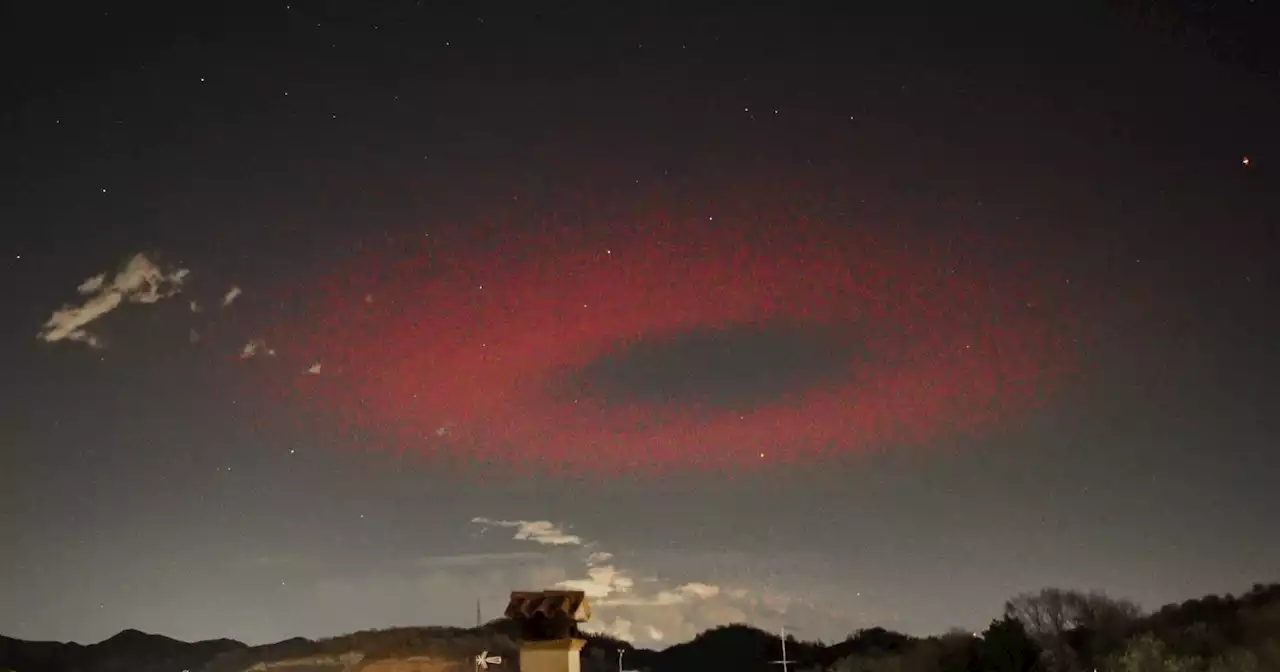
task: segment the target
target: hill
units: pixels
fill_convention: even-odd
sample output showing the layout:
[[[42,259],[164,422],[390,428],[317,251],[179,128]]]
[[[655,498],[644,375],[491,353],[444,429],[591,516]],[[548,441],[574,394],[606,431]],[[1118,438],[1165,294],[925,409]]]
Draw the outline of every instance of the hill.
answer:
[[[228,639],[210,640],[191,643],[130,629],[95,644],[85,645],[74,643],[26,641],[0,636],[0,669],[24,672],[173,672],[198,669],[221,654],[248,648],[242,643]]]
[[[1006,604],[1005,613],[980,634],[957,632],[932,637],[915,637],[878,628],[863,629],[836,643],[806,642],[788,638],[787,653],[797,672],[1217,672],[1280,672],[1280,584],[1257,585],[1242,596],[1210,596],[1164,607],[1144,615],[1134,605],[1099,594],[1051,589],[1016,596]],[[0,672],[442,672],[471,669],[470,657],[483,650],[505,657],[502,671],[517,672],[518,630],[513,622],[500,619],[477,628],[411,627],[364,631],[321,640],[297,638],[257,647],[226,639],[189,643],[129,629],[96,644],[26,641],[0,637]],[[692,640],[660,651],[639,649],[613,638],[588,635],[582,658],[582,672],[616,671],[618,649],[625,650],[625,668],[653,672],[776,671],[782,645],[777,635],[747,625],[728,625],[705,631]]]

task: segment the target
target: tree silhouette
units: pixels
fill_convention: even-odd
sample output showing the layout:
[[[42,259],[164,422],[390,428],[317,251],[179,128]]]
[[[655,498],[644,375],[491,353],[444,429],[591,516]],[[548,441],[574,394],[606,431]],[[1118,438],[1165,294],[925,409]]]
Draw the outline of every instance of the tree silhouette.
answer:
[[[1021,621],[1008,616],[992,621],[982,635],[980,650],[981,668],[987,672],[1031,672],[1037,669],[1041,654],[1041,648],[1027,632]]]

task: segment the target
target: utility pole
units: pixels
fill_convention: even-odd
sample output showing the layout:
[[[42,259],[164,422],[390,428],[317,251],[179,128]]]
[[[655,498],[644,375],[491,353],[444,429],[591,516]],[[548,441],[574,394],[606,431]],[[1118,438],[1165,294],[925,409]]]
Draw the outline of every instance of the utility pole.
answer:
[[[771,664],[778,664],[782,666],[782,672],[789,672],[789,664],[796,662],[788,659],[786,651],[786,630],[785,626],[781,626],[780,632],[782,655],[782,660],[770,661]]]
[[[623,658],[625,650],[621,648],[617,649],[618,657],[618,671],[623,672]]]

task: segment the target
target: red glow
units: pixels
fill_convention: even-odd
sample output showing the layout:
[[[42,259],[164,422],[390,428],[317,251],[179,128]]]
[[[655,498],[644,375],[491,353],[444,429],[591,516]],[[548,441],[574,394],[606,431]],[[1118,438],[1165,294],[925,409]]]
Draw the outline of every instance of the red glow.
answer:
[[[1045,306],[1045,280],[1027,268],[992,269],[939,249],[801,222],[774,233],[731,234],[698,226],[656,226],[601,242],[577,235],[506,236],[482,251],[423,239],[359,256],[328,278],[306,318],[282,320],[266,339],[304,364],[323,362],[323,375],[294,375],[283,396],[316,412],[311,421],[332,428],[369,430],[396,447],[433,457],[584,473],[704,468],[735,470],[782,462],[805,461],[903,443],[920,443],[993,426],[1034,406],[1073,366],[1071,340]],[[780,320],[809,324],[857,324],[863,347],[871,351],[858,360],[849,379],[743,412],[661,404],[604,405],[597,400],[565,398],[551,390],[560,373],[588,364],[622,342],[698,328]]]

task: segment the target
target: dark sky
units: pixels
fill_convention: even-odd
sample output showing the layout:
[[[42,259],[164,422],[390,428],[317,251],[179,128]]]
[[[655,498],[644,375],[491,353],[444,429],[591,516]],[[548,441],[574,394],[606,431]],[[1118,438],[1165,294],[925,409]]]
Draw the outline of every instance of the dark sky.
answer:
[[[748,9],[700,3],[280,2],[264,3],[5,3],[0,141],[0,286],[8,313],[0,326],[0,633],[21,638],[96,641],[129,626],[185,639],[232,637],[252,643],[394,625],[471,623],[477,598],[493,617],[509,590],[581,585],[596,599],[596,626],[656,647],[733,620],[830,640],[874,624],[920,634],[985,625],[1013,593],[1050,585],[1106,591],[1150,606],[1278,579],[1276,342],[1280,59],[1265,45],[1266,3],[1005,3],[798,3]]]

